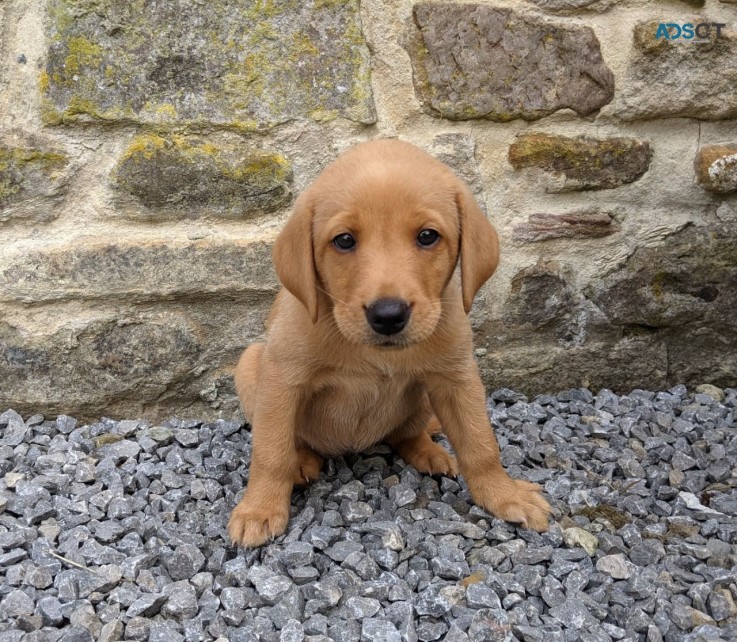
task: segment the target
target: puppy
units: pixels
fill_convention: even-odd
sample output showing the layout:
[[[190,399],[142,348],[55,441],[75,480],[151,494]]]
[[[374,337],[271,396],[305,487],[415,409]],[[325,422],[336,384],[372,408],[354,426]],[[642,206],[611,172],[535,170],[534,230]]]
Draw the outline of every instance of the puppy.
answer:
[[[464,475],[475,502],[496,517],[545,532],[550,508],[536,484],[510,478],[501,465],[499,450],[486,410],[486,395],[473,357],[472,334],[467,316],[476,293],[498,264],[498,237],[468,189],[446,165],[407,142],[380,140],[355,145],[325,169],[296,202],[293,213],[275,242],[273,260],[282,288],[267,319],[267,342],[250,345],[235,368],[235,385],[252,432],[253,453],[246,493],[231,515],[228,528],[233,543],[254,548],[286,531],[293,486],[317,478],[324,457],[359,451],[384,440],[408,463],[424,474]],[[458,460],[430,438],[440,429],[447,435]]]

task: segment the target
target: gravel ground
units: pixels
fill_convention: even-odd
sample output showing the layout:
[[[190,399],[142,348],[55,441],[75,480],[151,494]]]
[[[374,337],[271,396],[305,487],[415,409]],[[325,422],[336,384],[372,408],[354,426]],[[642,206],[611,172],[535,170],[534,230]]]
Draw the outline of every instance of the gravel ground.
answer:
[[[548,534],[538,534],[500,522],[473,505],[463,480],[422,476],[381,446],[365,454],[330,461],[318,482],[294,494],[289,532],[270,545],[252,551],[234,550],[226,536],[226,522],[245,482],[251,434],[232,421],[171,420],[155,426],[138,420],[108,420],[84,426],[66,415],[47,422],[40,414],[24,420],[11,409],[0,416],[0,642],[148,640],[152,642],[278,640],[292,642],[408,641],[565,640],[737,640],[737,409],[737,390],[703,387],[694,395],[681,385],[665,392],[633,391],[629,396],[573,390],[529,400],[511,390],[496,390],[487,403],[510,474],[542,483],[556,513]]]

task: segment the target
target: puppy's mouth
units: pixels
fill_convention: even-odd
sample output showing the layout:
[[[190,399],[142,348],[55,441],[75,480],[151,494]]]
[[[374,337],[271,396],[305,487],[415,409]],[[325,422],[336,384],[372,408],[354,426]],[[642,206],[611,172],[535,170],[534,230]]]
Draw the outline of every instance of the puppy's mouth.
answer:
[[[400,343],[388,341],[385,341],[378,344],[378,347],[385,348],[402,348],[406,346],[406,344],[404,343]]]
[[[369,343],[371,346],[383,349],[401,349],[407,347],[413,343],[408,337],[403,334],[389,338],[385,336],[375,335],[369,339]]]

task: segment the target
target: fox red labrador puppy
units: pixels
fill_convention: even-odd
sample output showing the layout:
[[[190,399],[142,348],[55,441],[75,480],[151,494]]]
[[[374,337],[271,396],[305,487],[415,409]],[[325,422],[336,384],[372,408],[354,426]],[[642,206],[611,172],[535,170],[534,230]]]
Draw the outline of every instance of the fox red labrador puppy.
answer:
[[[286,531],[293,486],[317,478],[324,457],[359,451],[384,440],[421,473],[464,475],[475,502],[497,517],[540,531],[546,530],[550,508],[535,484],[510,478],[501,465],[498,445],[487,415],[485,393],[473,355],[472,334],[467,316],[476,293],[498,264],[498,237],[464,183],[445,165],[409,143],[396,140],[377,140],[356,145],[326,168],[296,202],[293,213],[275,242],[273,260],[282,286],[269,316],[265,343],[252,344],[241,357],[235,372],[236,387],[247,419],[251,424],[253,453],[246,492],[232,514],[228,527],[233,543],[255,547]],[[458,461],[430,437],[440,429],[447,435]]]

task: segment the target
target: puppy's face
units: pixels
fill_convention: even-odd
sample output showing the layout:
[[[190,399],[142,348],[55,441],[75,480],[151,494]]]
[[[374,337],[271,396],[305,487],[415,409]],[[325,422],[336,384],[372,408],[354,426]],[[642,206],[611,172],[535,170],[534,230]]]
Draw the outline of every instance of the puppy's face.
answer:
[[[452,275],[458,257],[459,239],[459,224],[453,190],[447,177],[425,169],[387,163],[364,168],[362,175],[341,189],[339,197],[316,200],[313,227],[314,258],[320,286],[332,300],[332,312],[338,328],[349,341],[384,348],[397,348],[423,341],[435,331],[442,310],[441,299],[443,291]]]
[[[443,293],[460,259],[462,305],[468,313],[475,294],[496,268],[498,257],[498,237],[466,186],[446,166],[413,145],[395,140],[379,140],[356,145],[325,169],[309,189],[298,197],[293,213],[274,244],[274,263],[283,286],[304,305],[314,323],[323,309],[329,310],[340,332],[351,342],[384,348],[399,348],[421,342],[435,331],[443,309]]]

